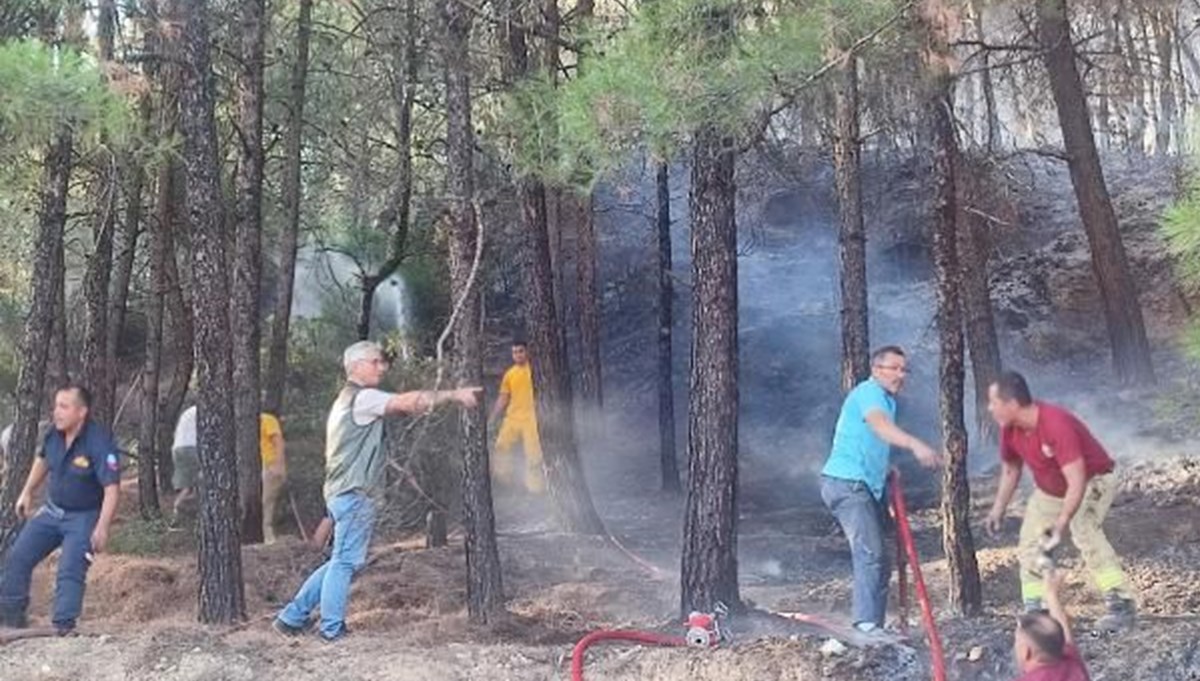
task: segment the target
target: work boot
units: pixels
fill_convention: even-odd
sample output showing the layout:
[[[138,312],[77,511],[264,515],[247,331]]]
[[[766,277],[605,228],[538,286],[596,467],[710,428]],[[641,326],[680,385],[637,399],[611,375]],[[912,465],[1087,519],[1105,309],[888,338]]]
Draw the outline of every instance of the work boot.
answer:
[[[1103,633],[1115,633],[1132,628],[1136,619],[1136,606],[1133,600],[1124,596],[1118,592],[1112,591],[1107,594],[1106,601],[1108,613],[1099,619],[1096,624],[1097,630]]]
[[[308,630],[308,626],[300,627],[293,626],[276,617],[272,622],[271,626],[273,631],[280,636],[287,639],[295,638],[302,635]]]

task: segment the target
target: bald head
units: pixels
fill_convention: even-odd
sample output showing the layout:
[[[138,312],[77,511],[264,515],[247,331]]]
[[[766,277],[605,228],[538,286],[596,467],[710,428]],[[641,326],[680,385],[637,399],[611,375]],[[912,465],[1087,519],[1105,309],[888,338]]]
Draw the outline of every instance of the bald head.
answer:
[[[1015,642],[1018,661],[1045,663],[1055,662],[1063,658],[1066,644],[1065,633],[1061,624],[1045,612],[1031,612],[1019,616]]]

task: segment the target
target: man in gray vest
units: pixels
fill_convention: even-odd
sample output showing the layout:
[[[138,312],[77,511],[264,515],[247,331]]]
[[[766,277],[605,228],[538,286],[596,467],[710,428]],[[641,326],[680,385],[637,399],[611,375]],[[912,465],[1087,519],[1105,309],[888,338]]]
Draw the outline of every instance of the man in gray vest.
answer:
[[[377,388],[389,365],[378,343],[360,341],[348,347],[342,356],[347,380],[334,402],[327,421],[325,454],[326,468],[324,496],[329,514],[334,523],[334,540],[330,559],[310,575],[292,601],[278,615],[271,625],[277,633],[289,637],[301,634],[310,627],[312,611],[320,610],[319,635],[326,641],[335,641],[346,635],[345,616],[352,577],[365,563],[374,523],[374,503],[372,496],[382,481],[386,457],[382,446],[383,416],[424,413],[440,404],[455,402],[466,408],[476,408],[482,388],[474,387],[445,391],[418,391],[396,394],[382,391]]]

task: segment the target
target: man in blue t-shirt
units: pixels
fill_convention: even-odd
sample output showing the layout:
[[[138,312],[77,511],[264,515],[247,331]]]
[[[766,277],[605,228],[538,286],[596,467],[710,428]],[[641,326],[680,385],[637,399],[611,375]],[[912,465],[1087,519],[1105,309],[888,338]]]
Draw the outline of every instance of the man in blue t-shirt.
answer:
[[[910,450],[921,465],[930,468],[939,466],[942,460],[932,448],[896,425],[896,396],[902,388],[907,371],[906,356],[901,347],[885,346],[871,355],[871,377],[858,385],[846,396],[835,429],[831,453],[822,472],[822,498],[841,526],[850,544],[853,567],[853,614],[855,627],[863,631],[871,631],[884,625],[890,565],[884,541],[886,505],[884,496],[891,446]]]
[[[71,385],[56,392],[53,417],[54,428],[47,433],[15,508],[17,516],[27,521],[10,550],[0,586],[0,626],[26,627],[32,572],[39,563],[58,547],[63,547],[58,564],[52,622],[59,635],[71,634],[81,611],[87,570],[96,555],[105,550],[119,498],[120,464],[118,448],[109,430],[89,418],[90,394],[81,386]],[[44,504],[34,513],[33,497],[48,477],[49,482]]]

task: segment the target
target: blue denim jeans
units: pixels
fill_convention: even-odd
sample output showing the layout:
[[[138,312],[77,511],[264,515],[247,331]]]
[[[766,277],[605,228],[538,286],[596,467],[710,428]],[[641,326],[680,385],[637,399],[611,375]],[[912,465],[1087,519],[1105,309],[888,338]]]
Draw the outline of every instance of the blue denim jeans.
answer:
[[[876,499],[864,483],[823,476],[821,491],[823,501],[839,522],[850,545],[853,568],[853,623],[873,623],[882,628],[885,619],[890,571],[890,563],[885,541],[885,505]]]
[[[99,510],[67,511],[47,503],[25,524],[10,550],[0,585],[0,612],[13,621],[23,621],[29,604],[31,575],[35,567],[58,547],[62,547],[57,570],[52,622],[56,628],[68,630],[74,628],[81,611],[89,562],[85,556],[91,551],[91,536],[99,516]]]
[[[320,613],[319,632],[323,637],[332,638],[342,634],[352,578],[365,563],[375,520],[374,504],[368,495],[360,491],[351,491],[337,496],[327,502],[329,513],[335,524],[331,558],[310,575],[292,601],[279,613],[278,618],[287,625],[294,627],[306,627],[313,611],[319,607]]]

